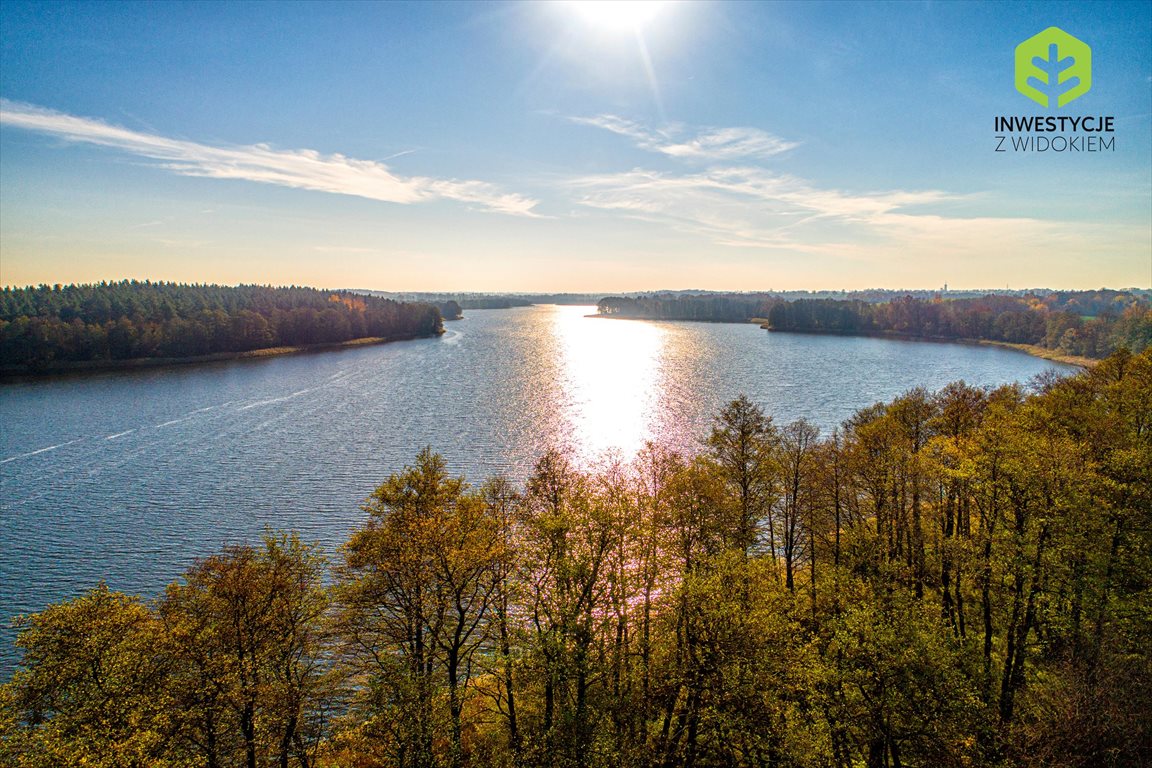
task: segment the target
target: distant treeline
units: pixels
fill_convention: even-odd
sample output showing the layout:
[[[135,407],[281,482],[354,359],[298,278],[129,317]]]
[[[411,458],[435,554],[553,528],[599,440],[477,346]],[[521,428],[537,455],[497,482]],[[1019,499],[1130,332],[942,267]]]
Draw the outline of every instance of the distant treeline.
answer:
[[[464,309],[501,309],[528,306],[536,304],[581,305],[595,304],[604,294],[572,293],[542,294],[509,293],[439,292],[392,292],[356,289],[356,293],[378,296],[403,301],[412,301],[438,303],[454,300]]]
[[[634,318],[670,320],[691,320],[721,322],[744,322],[752,318],[765,317],[770,307],[785,300],[767,295],[734,295],[714,294],[692,295],[678,294],[635,298],[629,297],[609,297],[601,299],[596,306],[600,315]]]
[[[805,299],[790,301],[771,297],[714,295],[654,297],[641,299],[610,297],[600,301],[598,311],[603,315],[638,318],[737,322],[764,317],[770,330],[854,334],[887,334],[948,339],[983,340],[1033,345],[1071,355],[1101,358],[1122,347],[1138,352],[1152,345],[1152,308],[1146,300],[1129,292],[1103,290],[1080,292],[1055,292],[1042,297],[993,295],[963,299],[921,299],[908,296],[877,304],[859,300]]]
[[[494,296],[490,297],[470,298],[463,298],[459,300],[460,306],[464,309],[505,309],[509,308],[531,306],[532,302],[524,299],[502,296]]]
[[[234,545],[196,563],[152,601],[101,586],[17,621],[21,666],[0,690],[0,765],[16,768],[180,768],[281,766],[285,768],[1100,768],[1152,765],[1152,427],[1152,354],[1118,354],[1073,377],[988,390],[954,382],[934,394],[921,388],[859,411],[829,436],[802,419],[779,425],[744,396],[723,408],[694,456],[650,443],[630,462],[583,469],[562,451],[546,451],[524,484],[493,476],[471,487],[429,449],[380,484],[364,504],[360,526],[330,560],[291,534],[269,534],[262,545]]]
[[[224,353],[236,353],[276,347],[336,343],[367,337],[406,338],[442,333],[441,311],[432,304],[402,302],[345,292],[337,292],[298,287],[192,285],[130,281],[82,285],[5,288],[0,293],[0,366],[43,369],[62,362],[111,361],[144,358],[182,358]]]

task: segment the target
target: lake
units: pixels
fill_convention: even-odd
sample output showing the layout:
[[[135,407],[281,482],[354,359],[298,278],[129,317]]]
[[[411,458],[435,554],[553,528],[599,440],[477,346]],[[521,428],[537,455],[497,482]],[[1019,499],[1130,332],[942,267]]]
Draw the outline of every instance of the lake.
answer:
[[[567,446],[584,465],[611,453],[627,458],[651,438],[692,452],[707,431],[714,412],[743,392],[782,424],[803,416],[827,432],[862,407],[894,397],[919,384],[933,390],[953,380],[991,386],[1073,368],[997,347],[765,332],[755,325],[610,320],[586,317],[595,307],[537,306],[517,309],[468,311],[443,337],[303,355],[0,384],[0,681],[9,678],[16,659],[10,618],[87,590],[103,578],[113,589],[155,596],[197,558],[217,551],[222,544],[257,541],[266,526],[295,530],[333,551],[365,517],[358,505],[377,485],[428,445],[444,455],[450,468],[476,482],[499,472],[521,481],[547,446]]]

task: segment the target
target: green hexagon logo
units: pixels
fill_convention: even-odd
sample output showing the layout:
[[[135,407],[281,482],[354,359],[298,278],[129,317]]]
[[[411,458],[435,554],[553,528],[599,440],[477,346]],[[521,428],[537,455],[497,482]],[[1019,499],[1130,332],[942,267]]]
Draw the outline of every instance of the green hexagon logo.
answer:
[[[1015,86],[1018,91],[1044,107],[1062,107],[1086,93],[1091,88],[1091,48],[1081,40],[1056,27],[1050,27],[1017,45],[1015,52]]]

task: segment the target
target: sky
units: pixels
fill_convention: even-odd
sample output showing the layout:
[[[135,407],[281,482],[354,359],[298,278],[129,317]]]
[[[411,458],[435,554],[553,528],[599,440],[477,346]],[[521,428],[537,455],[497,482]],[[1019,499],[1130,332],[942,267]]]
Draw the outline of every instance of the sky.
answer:
[[[128,279],[413,291],[619,292],[664,289],[757,290],[900,288],[1152,287],[1152,3],[904,2],[889,3],[337,2],[4,2],[0,3],[0,286]],[[1091,46],[1091,90],[1070,104],[1048,110],[1015,90],[1015,46],[1054,25]],[[1102,152],[996,152],[996,116],[1113,116],[1115,149]]]

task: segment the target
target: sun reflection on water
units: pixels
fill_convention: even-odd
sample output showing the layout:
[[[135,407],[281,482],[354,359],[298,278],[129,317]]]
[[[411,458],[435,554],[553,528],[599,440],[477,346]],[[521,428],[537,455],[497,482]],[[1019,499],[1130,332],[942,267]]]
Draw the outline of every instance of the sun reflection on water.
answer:
[[[666,350],[667,329],[640,321],[594,319],[586,316],[595,312],[595,307],[557,307],[553,316],[555,337],[559,342],[562,376],[560,404],[570,432],[566,440],[582,461],[591,461],[613,452],[629,460],[654,433],[660,400],[659,383]]]

